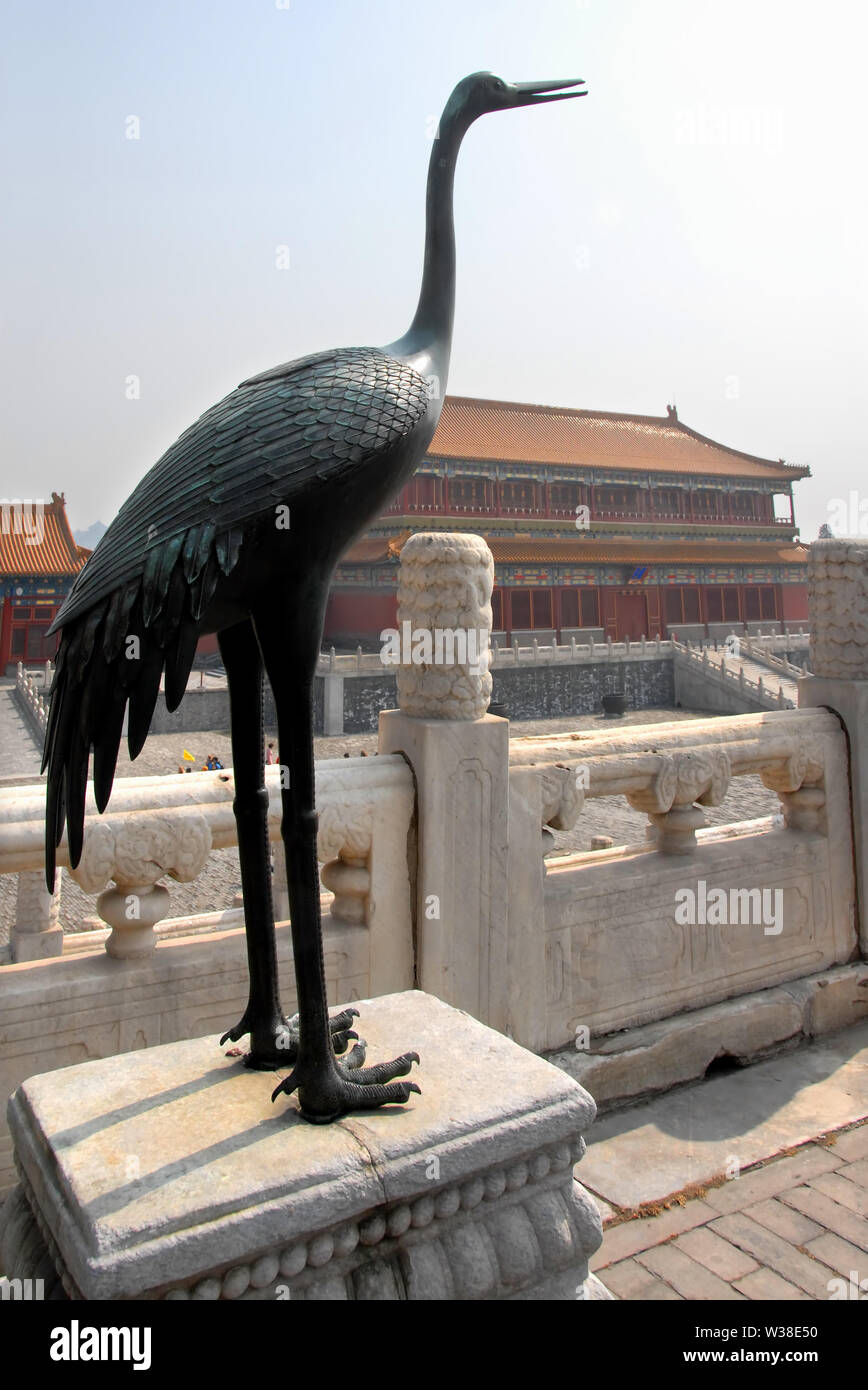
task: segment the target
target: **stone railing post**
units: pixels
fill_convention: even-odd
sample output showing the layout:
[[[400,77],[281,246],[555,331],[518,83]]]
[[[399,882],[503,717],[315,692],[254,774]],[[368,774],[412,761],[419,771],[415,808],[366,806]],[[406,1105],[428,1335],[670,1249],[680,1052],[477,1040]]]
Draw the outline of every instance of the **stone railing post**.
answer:
[[[344,690],[345,680],[344,675],[334,671],[334,657],[333,650],[329,668],[323,675],[323,733],[325,737],[342,735],[344,731]]]
[[[814,542],[810,547],[808,563],[811,674],[798,678],[798,706],[832,708],[842,721],[848,734],[861,951],[868,958],[868,541],[833,539]]]
[[[509,721],[486,714],[492,690],[487,648],[492,619],[493,560],[488,546],[479,536],[447,533],[416,533],[402,548],[398,590],[398,622],[410,624],[415,660],[397,667],[398,710],[380,714],[380,753],[401,752],[413,768],[417,787],[416,974],[418,986],[505,1032],[508,1021],[508,877]]]
[[[10,939],[12,962],[17,963],[63,955],[63,931],[59,921],[61,889],[61,874],[57,872],[53,897],[47,892],[44,873],[39,871],[23,871],[18,874],[18,886],[15,918]]]

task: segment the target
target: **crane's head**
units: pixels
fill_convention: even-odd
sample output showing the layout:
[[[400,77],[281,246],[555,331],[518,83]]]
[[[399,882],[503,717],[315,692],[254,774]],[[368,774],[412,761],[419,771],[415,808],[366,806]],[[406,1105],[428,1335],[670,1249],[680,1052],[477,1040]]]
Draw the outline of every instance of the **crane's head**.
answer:
[[[521,83],[509,83],[489,72],[477,72],[463,79],[452,92],[444,111],[444,119],[452,118],[466,128],[479,117],[487,113],[586,95],[586,90],[582,85],[583,79],[556,80]],[[580,86],[582,90],[563,90]]]

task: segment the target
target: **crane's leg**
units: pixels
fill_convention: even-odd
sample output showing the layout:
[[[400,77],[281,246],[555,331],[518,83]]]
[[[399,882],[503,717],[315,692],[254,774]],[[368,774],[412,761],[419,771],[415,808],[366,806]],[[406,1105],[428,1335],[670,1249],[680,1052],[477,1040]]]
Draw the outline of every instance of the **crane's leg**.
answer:
[[[298,1032],[297,1019],[286,1020],[279,999],[267,821],[269,798],[265,785],[263,757],[263,717],[262,658],[251,622],[244,622],[218,633],[218,640],[227,675],[235,783],[233,808],[236,818],[245,918],[250,990],[248,1005],[239,1023],[225,1034],[220,1042],[236,1041],[249,1033],[251,1050],[245,1058],[246,1065],[259,1069],[274,1069],[296,1059]],[[345,1051],[349,1038],[357,1036],[348,1030],[356,1011],[348,1011],[330,1022],[334,1048]]]
[[[406,1102],[411,1092],[420,1093],[415,1083],[382,1084],[407,1074],[418,1055],[413,1053],[364,1069],[356,1047],[344,1064],[335,1058],[330,1041],[323,953],[318,862],[313,741],[313,685],[322,625],[323,596],[313,595],[308,603],[301,594],[294,614],[281,625],[272,610],[255,623],[276,705],[281,765],[289,768],[289,786],[282,789],[282,835],[286,857],[299,1014],[299,1052],[292,1072],[273,1094],[298,1092],[301,1112],[309,1120],[325,1124],[353,1110]]]

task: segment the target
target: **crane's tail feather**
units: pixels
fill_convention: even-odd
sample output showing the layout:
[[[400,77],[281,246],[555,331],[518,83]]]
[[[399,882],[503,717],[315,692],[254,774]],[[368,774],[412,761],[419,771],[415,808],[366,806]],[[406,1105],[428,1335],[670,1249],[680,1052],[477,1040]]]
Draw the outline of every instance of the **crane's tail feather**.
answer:
[[[170,711],[178,707],[185,692],[199,637],[198,620],[211,598],[222,570],[214,548],[214,527],[205,525],[193,536],[186,549],[172,543],[170,565],[166,551],[146,563],[144,576],[128,584],[61,629],[41,768],[47,773],[45,845],[46,883],[53,893],[58,846],[66,826],[70,865],[76,867],[82,855],[89,760],[93,749],[94,800],[100,813],[108,806],[115,774],[126,710],[129,706],[127,737],[130,759],[136,759],[146,741],[164,670],[166,701]],[[222,560],[238,558],[234,536],[222,546]]]
[[[165,697],[167,708],[171,713],[180,705],[185,693],[196,650],[198,639],[198,631],[194,623],[184,623],[179,628],[176,636],[167,650],[165,669]]]
[[[158,647],[143,644],[138,664],[140,668],[130,695],[127,742],[130,759],[135,760],[141,751],[147,738],[151,720],[158,696],[164,657],[163,651]]]

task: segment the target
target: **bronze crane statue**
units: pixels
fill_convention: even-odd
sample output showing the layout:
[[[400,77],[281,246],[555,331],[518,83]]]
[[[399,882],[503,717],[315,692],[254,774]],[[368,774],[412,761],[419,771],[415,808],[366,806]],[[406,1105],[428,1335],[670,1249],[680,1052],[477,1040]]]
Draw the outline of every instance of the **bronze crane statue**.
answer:
[[[435,432],[442,406],[450,359],[455,287],[453,179],[460,142],[474,120],[486,113],[585,95],[577,80],[510,84],[485,71],[465,78],[453,90],[441,119],[428,171],[424,268],[417,310],[406,335],[384,348],[362,347],[319,352],[254,375],[198,419],[166,452],[131,494],[77,578],[50,631],[61,631],[42,768],[47,767],[46,877],[53,892],[56,850],[66,825],[70,865],[81,857],[90,750],[96,804],[101,813],[109,801],[127,704],[129,755],[135,759],[145,742],[164,670],[167,708],[181,704],[199,636],[216,632],[229,686],[237,827],[250,977],[249,1001],[242,1018],[220,1041],[251,1035],[246,1064],[263,1069],[294,1065],[275,1093],[297,1091],[301,1113],[311,1121],[326,1123],[349,1111],[405,1101],[419,1086],[393,1078],[408,1075],[416,1053],[365,1068],[364,1046],[357,1041],[348,1053],[355,1010],[328,1016],[322,945],[313,757],[313,686],[331,577],[343,552],[374,521],[418,466]],[[268,801],[263,768],[263,669],[274,693],[282,767],[282,836],[286,859],[298,1004],[297,1017],[286,1020],[279,999],[267,828]]]

